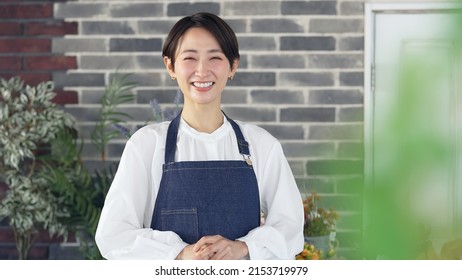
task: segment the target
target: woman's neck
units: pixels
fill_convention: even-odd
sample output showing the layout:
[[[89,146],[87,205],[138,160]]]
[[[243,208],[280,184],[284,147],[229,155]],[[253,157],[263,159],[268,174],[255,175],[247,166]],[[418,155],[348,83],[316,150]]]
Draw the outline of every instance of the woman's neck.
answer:
[[[194,108],[184,107],[182,113],[182,118],[187,122],[189,126],[200,132],[211,133],[218,129],[224,122],[223,115],[220,108],[207,109],[203,108]]]

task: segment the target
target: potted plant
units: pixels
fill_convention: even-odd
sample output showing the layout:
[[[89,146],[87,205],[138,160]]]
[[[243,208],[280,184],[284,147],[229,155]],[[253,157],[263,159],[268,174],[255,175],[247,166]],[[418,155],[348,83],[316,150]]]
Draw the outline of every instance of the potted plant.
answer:
[[[335,239],[335,231],[336,223],[339,217],[338,213],[332,209],[327,210],[318,206],[320,199],[320,195],[315,192],[311,192],[309,197],[303,200],[305,221],[304,230],[305,242],[314,245],[314,247],[326,253],[332,249],[330,245]]]
[[[323,251],[317,248],[312,244],[307,242],[305,242],[303,251],[297,255],[296,255],[295,259],[298,260],[319,260],[328,259],[332,258],[335,254],[335,250],[331,247],[326,253]]]
[[[107,166],[104,152],[109,141],[119,135],[110,126],[123,120],[118,117],[128,116],[116,110],[118,105],[132,100],[133,96],[129,93],[134,84],[127,81],[128,75],[122,76],[116,75],[107,87],[102,102],[102,109],[99,120],[92,135],[92,142],[100,152],[103,168],[92,173],[85,169],[81,157],[82,146],[78,144],[78,138],[74,119],[51,101],[55,97],[53,82],[43,82],[35,87],[27,86],[17,77],[8,80],[0,79],[0,181],[7,183],[8,189],[5,196],[0,198],[0,220],[7,219],[12,227],[20,259],[27,259],[29,252],[41,230],[47,230],[51,235],[66,236],[69,231],[75,232],[81,245],[81,254],[88,259],[101,259],[100,255],[94,244],[94,236],[104,199],[115,172],[113,166]]]
[[[16,77],[9,80],[0,79],[0,180],[4,181],[8,186],[6,194],[0,201],[0,220],[6,217],[13,231],[20,259],[27,259],[29,251],[34,243],[39,231],[44,230],[48,231],[51,235],[66,236],[68,229],[65,220],[70,217],[69,208],[65,207],[63,200],[54,190],[47,179],[45,170],[47,165],[43,156],[49,154],[50,147],[60,132],[67,128],[72,128],[75,124],[73,118],[58,107],[52,101],[55,95],[52,82],[44,82],[34,87],[30,86],[25,86],[23,81]]]

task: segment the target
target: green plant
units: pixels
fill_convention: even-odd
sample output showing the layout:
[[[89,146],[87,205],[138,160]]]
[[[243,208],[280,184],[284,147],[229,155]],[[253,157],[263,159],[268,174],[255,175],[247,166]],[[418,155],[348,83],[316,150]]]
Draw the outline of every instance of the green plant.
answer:
[[[74,126],[74,121],[72,117],[59,108],[52,101],[55,95],[52,82],[43,82],[35,87],[25,86],[23,81],[16,77],[9,80],[0,79],[0,174],[9,187],[5,197],[0,202],[0,219],[7,218],[13,230],[20,259],[26,259],[39,230],[46,230],[52,235],[66,236],[68,227],[65,221],[71,214],[62,197],[56,194],[45,176],[46,164],[40,159],[41,153],[46,154],[50,145],[64,128],[70,128]]]
[[[101,106],[100,117],[91,135],[92,142],[96,147],[99,153],[102,164],[102,176],[105,177],[107,171],[106,158],[106,154],[105,152],[107,144],[113,139],[119,136],[119,133],[113,129],[114,125],[124,122],[126,118],[131,118],[129,114],[116,110],[118,106],[124,103],[133,102],[134,97],[131,91],[135,86],[136,84],[129,81],[130,74],[121,75],[116,73],[114,77],[110,79],[109,83],[101,100]]]
[[[51,146],[51,151],[45,163],[44,177],[50,182],[53,190],[63,201],[64,206],[69,210],[70,216],[66,219],[66,223],[71,231],[75,232],[78,237],[81,244],[80,250],[84,258],[89,259],[96,255],[94,245],[87,241],[88,236],[93,236],[98,222],[102,206],[103,195],[101,189],[95,186],[94,180],[86,168],[85,169],[81,159],[81,153],[83,145],[77,143],[77,137],[76,132],[67,129],[60,131]]]
[[[320,236],[329,234],[335,230],[336,222],[339,217],[338,213],[332,209],[326,210],[321,207],[317,207],[320,200],[320,195],[315,192],[311,192],[310,196],[303,200],[304,208],[305,223],[304,228],[304,236]]]
[[[58,134],[56,139],[51,146],[50,162],[46,163],[46,178],[55,186],[54,191],[60,195],[65,202],[70,212],[67,222],[72,230],[76,232],[80,243],[80,252],[85,259],[103,259],[94,242],[95,234],[105,197],[115,174],[116,164],[107,164],[105,151],[109,142],[120,135],[111,126],[124,121],[123,118],[131,118],[128,114],[118,111],[118,106],[133,100],[132,90],[136,83],[128,82],[129,74],[123,75],[116,74],[111,79],[101,100],[101,107],[100,116],[91,135],[92,144],[97,148],[102,165],[100,169],[90,171],[85,168],[81,159],[82,145],[78,143],[75,133],[64,131]]]
[[[101,99],[101,107],[100,116],[91,135],[92,144],[97,148],[102,166],[99,170],[95,170],[90,176],[89,189],[94,192],[91,194],[92,202],[87,209],[97,209],[84,214],[85,207],[81,208],[83,217],[90,216],[91,218],[87,219],[84,225],[81,238],[83,255],[88,259],[103,259],[94,243],[95,233],[105,198],[115,174],[116,168],[116,164],[108,164],[106,158],[106,148],[110,141],[118,137],[120,133],[113,129],[114,126],[131,118],[127,113],[122,112],[117,108],[122,104],[132,102],[134,97],[131,91],[137,84],[129,81],[130,74],[119,75],[117,72],[110,80]]]
[[[113,129],[113,125],[121,123],[131,116],[118,110],[118,105],[133,101],[133,96],[130,92],[136,84],[128,81],[130,74],[122,75],[116,74],[110,81],[101,100],[100,118],[92,133],[91,140],[98,150],[102,165],[102,168],[92,173],[85,169],[81,159],[82,144],[77,143],[78,136],[74,128],[75,123],[72,117],[61,110],[52,101],[54,95],[52,82],[43,83],[35,87],[25,86],[19,78],[1,81],[0,128],[0,175],[10,187],[6,196],[1,202],[0,219],[7,217],[14,231],[20,259],[26,259],[37,232],[41,229],[46,229],[52,234],[67,236],[68,231],[75,231],[80,238],[82,255],[88,259],[102,259],[94,243],[94,237],[104,200],[115,173],[115,165],[107,164],[105,151],[108,143],[120,134]]]

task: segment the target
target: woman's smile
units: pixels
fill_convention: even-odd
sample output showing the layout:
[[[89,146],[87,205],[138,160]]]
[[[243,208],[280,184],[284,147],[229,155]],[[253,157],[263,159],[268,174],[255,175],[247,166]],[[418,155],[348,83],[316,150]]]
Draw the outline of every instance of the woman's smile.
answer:
[[[194,82],[192,83],[191,83],[195,88],[201,91],[205,91],[211,89],[212,87],[215,83],[213,82]]]

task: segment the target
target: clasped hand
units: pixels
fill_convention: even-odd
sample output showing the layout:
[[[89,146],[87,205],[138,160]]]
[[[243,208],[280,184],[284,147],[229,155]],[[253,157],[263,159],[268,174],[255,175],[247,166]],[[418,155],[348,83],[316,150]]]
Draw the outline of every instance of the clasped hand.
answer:
[[[247,246],[244,242],[240,241],[233,241],[226,238],[220,235],[215,235],[213,236],[205,236],[201,238],[198,242],[194,244],[188,245],[180,252],[176,259],[191,260],[234,260],[241,259],[248,255],[248,250]]]

